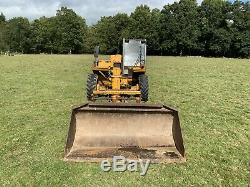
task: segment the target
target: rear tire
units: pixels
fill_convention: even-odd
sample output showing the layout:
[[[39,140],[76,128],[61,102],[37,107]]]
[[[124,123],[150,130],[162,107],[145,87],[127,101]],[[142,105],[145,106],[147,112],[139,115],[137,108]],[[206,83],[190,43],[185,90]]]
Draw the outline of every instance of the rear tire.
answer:
[[[147,75],[143,74],[142,74],[140,75],[139,76],[139,85],[141,93],[141,100],[145,102],[148,101],[148,94],[149,88],[148,83],[148,79]]]
[[[86,91],[87,99],[90,101],[94,101],[94,97],[93,92],[95,89],[97,84],[98,76],[95,74],[90,74],[88,75],[87,84]]]

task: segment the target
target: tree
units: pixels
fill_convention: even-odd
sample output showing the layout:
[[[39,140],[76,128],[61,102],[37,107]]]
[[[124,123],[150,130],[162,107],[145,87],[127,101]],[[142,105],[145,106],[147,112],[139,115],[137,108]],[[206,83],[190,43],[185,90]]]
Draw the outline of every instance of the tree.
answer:
[[[129,16],[123,13],[119,13],[113,16],[103,17],[94,25],[87,27],[85,19],[77,15],[73,10],[66,7],[61,7],[53,17],[42,17],[29,23],[28,19],[21,17],[13,18],[7,21],[3,13],[0,14],[0,51],[9,51],[25,53],[81,53],[85,52],[92,53],[95,46],[99,44],[102,53],[109,54],[122,53],[122,38],[139,38],[147,40],[148,54],[153,55],[192,55],[215,56],[238,57],[250,57],[250,3],[237,0],[233,3],[223,0],[203,0],[202,5],[197,5],[196,0],[181,0],[172,4],[165,5],[161,11],[157,9],[152,10],[146,5],[139,5]]]
[[[8,21],[7,31],[8,35],[7,38],[8,42],[7,43],[9,46],[10,51],[15,52],[28,53],[30,52],[31,44],[30,34],[31,30],[30,31],[30,26],[29,22],[27,18],[19,17],[15,18],[12,18],[12,19]]]
[[[155,9],[152,12],[150,9],[147,5],[143,5],[136,7],[135,11],[131,13],[130,20],[129,29],[128,27],[129,33],[129,37],[132,38],[138,38],[145,39],[147,40],[148,48],[148,53],[151,54],[156,54],[160,47],[159,46],[159,22],[160,14],[159,10]]]
[[[98,46],[99,44],[102,53],[110,54],[115,53],[116,53],[118,49],[118,45],[117,41],[115,41],[115,39],[117,36],[117,32],[115,32],[115,24],[113,23],[113,19],[110,15],[110,17],[101,17],[101,19],[94,27],[96,28],[94,29],[96,33],[95,34],[96,39],[98,42]],[[115,42],[115,44],[113,43]]]
[[[198,8],[197,4],[195,0],[181,0],[173,4],[164,6],[161,16],[161,41],[162,41],[161,45],[161,49],[164,54],[179,55],[191,55],[198,54],[200,50],[199,39],[201,35],[199,24],[199,15]]]
[[[151,16],[152,24],[151,37],[150,41],[152,46],[150,53],[155,55],[159,55],[161,53],[160,40],[160,31],[161,27],[160,29],[161,24],[160,21],[161,13],[159,9],[153,9],[151,13],[152,15],[151,14],[152,18]]]
[[[55,40],[53,41],[54,51],[54,52],[63,53],[78,53],[83,52],[83,44],[85,39],[87,27],[85,21],[85,19],[77,15],[72,9],[68,9],[67,7],[61,7],[61,9],[57,11],[57,13],[52,22],[53,24],[52,34],[54,35]]]
[[[35,21],[31,24],[32,36],[32,48],[33,52],[38,53],[44,52],[47,53],[52,53],[54,49],[53,45],[55,38],[53,37],[54,31],[55,33],[54,24],[54,17],[50,18],[42,17],[41,18],[34,20]]]
[[[250,4],[249,2],[245,3],[238,1],[236,1],[232,6],[230,17],[231,24],[230,27],[232,33],[233,39],[232,37],[232,42],[230,54],[231,56],[236,57],[240,56],[243,57],[250,57]]]
[[[92,36],[95,43],[96,44],[100,45],[101,49],[102,52],[105,53],[109,54],[120,53],[122,52],[122,39],[128,36],[128,34],[127,27],[129,23],[129,19],[127,15],[128,14],[123,14],[119,13],[114,16],[104,17],[103,16],[99,22],[91,28],[92,32]]]
[[[77,15],[73,10],[66,7],[62,7],[57,12],[56,16],[48,18],[44,17],[36,20],[32,23],[32,32],[33,50],[38,53],[42,52],[49,53],[81,53],[85,51],[84,47],[87,46],[83,44],[86,42],[87,26],[85,22],[85,19]]]
[[[0,22],[6,22],[6,19],[3,13],[1,11],[0,18]]]
[[[200,40],[204,45],[203,47],[204,55],[213,56],[227,56],[229,52],[230,49],[232,36],[229,29],[227,21],[227,16],[229,12],[230,3],[226,2],[223,0],[204,0],[201,5],[200,10],[201,11],[200,16],[202,20],[201,30],[202,32],[202,36]]]
[[[114,38],[112,43],[117,45],[116,50],[117,53],[122,53],[122,50],[123,38],[128,38],[129,34],[128,32],[129,18],[127,14],[123,13],[117,13],[113,18],[113,22],[115,25],[115,30],[114,30],[116,33],[116,37]]]
[[[0,54],[3,51],[7,51],[8,49],[8,47],[6,41],[7,43],[6,39],[7,35],[6,29],[7,25],[5,17],[3,14],[4,13],[1,13],[0,18]]]
[[[95,46],[101,45],[100,44],[98,38],[96,35],[97,35],[96,28],[95,26],[92,26],[88,27],[86,35],[86,38],[84,44],[84,48],[86,53],[90,53],[92,54],[94,50]]]

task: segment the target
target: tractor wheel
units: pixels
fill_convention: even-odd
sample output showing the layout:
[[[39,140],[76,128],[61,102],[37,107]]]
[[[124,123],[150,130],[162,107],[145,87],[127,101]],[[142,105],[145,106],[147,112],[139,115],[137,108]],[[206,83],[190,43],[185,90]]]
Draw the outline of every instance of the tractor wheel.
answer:
[[[143,74],[139,75],[139,85],[141,93],[141,100],[146,102],[147,100],[148,102],[148,92],[149,88],[148,83],[148,79],[147,75]]]
[[[93,92],[96,87],[98,78],[99,77],[95,74],[89,74],[88,76],[87,83],[86,92],[87,98],[89,101],[93,101],[94,100],[93,96]]]

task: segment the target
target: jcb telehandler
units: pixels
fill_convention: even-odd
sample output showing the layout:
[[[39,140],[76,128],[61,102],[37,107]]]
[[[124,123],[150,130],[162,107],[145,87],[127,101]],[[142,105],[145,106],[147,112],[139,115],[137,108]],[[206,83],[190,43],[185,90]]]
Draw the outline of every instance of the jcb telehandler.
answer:
[[[149,89],[148,82],[148,78],[146,74],[146,40],[129,40],[123,39],[123,55],[111,55],[110,60],[101,60],[98,58],[99,48],[95,49],[95,58],[92,70],[93,73],[89,74],[87,81],[87,99],[91,102],[72,109],[71,120],[65,150],[65,160],[78,161],[99,161],[105,159],[110,159],[114,156],[124,156],[129,159],[149,159],[153,162],[181,162],[185,161],[185,153],[179,120],[178,111],[169,107],[163,105],[149,104],[144,103],[148,100],[148,93]],[[108,101],[104,103],[96,102],[100,99],[104,99]],[[133,100],[137,101],[132,103],[127,101]]]
[[[121,55],[111,55],[110,60],[99,60],[98,58],[99,48],[97,47],[95,51],[95,58],[94,65],[92,69],[93,73],[88,76],[87,85],[87,97],[89,101],[93,101],[99,98],[105,97],[113,102],[128,101],[131,97],[135,98],[137,102],[144,101],[145,103],[148,99],[148,78],[146,74],[145,75],[146,70],[145,66],[146,58],[146,40],[130,40],[126,41],[124,38],[123,47],[123,60]]]

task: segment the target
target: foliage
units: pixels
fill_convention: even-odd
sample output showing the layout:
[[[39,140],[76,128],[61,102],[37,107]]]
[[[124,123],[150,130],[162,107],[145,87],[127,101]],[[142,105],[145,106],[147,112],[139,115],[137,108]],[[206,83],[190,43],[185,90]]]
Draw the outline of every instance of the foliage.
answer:
[[[101,50],[103,53],[110,54],[122,52],[121,50],[122,46],[122,41],[124,37],[127,37],[127,26],[129,23],[129,17],[125,14],[118,13],[118,14],[112,17],[111,16],[107,17],[102,17],[100,21],[95,25],[91,28],[94,32],[93,37],[96,42],[96,44],[100,45]]]
[[[32,24],[33,34],[33,49],[38,52],[57,53],[79,53],[83,52],[84,48],[83,48],[85,40],[87,27],[84,19],[79,16],[71,9],[65,8],[67,7],[62,7],[57,13],[55,17],[48,18],[44,17],[34,21]]]
[[[234,36],[232,40],[231,46],[232,52],[231,50],[231,55],[235,57],[241,56],[245,57],[249,57],[250,51],[250,7],[249,3],[244,3],[237,1],[232,5],[231,9],[232,13],[231,16],[234,23],[231,27],[231,32],[233,36]]]
[[[142,5],[137,7],[130,17],[129,34],[130,39],[131,38],[140,38],[144,39],[144,37],[147,41],[148,47],[148,52],[151,53],[157,53],[159,49],[159,37],[158,33],[159,29],[159,17],[160,13],[159,10],[155,9],[152,12],[149,7],[145,5]]]
[[[9,45],[9,51],[14,52],[29,53],[31,44],[30,31],[30,26],[29,22],[27,18],[20,17],[9,19],[6,30],[7,37],[6,35],[7,43],[8,47]]]
[[[54,37],[54,32],[53,25],[54,20],[53,16],[52,18],[41,17],[40,19],[34,20],[35,21],[31,24],[33,45],[32,50],[36,53],[44,52],[47,53],[52,53],[54,49],[54,46],[53,46],[55,38]]]
[[[54,22],[54,27],[56,24],[56,30],[54,30],[55,37],[54,48],[55,52],[60,53],[69,53],[73,52],[74,53],[78,53],[82,52],[83,48],[84,39],[86,31],[86,26],[85,19],[84,19],[79,16],[71,9],[67,9],[66,7],[62,7],[59,11],[58,9]]]
[[[123,13],[119,13],[113,16],[104,16],[95,24],[91,26],[87,26],[84,18],[77,15],[73,10],[66,7],[62,7],[57,12],[55,16],[49,18],[43,17],[30,22],[25,18],[20,17],[7,20],[1,12],[0,19],[0,50],[27,53],[61,53],[65,54],[70,53],[92,53],[94,46],[99,45],[103,54],[122,53],[122,38],[140,38],[147,39],[148,49],[148,54],[155,55],[196,55],[207,56],[250,57],[250,3],[237,1],[232,3],[222,0],[204,0],[199,6],[195,0],[181,0],[172,4],[165,5],[162,10],[155,9],[151,10],[147,5],[140,5],[129,15]]]
[[[209,55],[214,56],[219,56],[222,54],[224,57],[228,51],[229,53],[232,36],[230,32],[229,33],[229,28],[227,22],[227,17],[230,12],[230,10],[227,11],[228,5],[230,5],[226,2],[221,0],[211,1],[213,0],[204,0],[201,5],[200,9],[202,17],[201,16],[202,22],[201,29],[203,34],[201,38],[201,42],[204,44],[203,47],[203,51]]]
[[[3,14],[2,12],[0,15],[0,52],[5,51],[9,50],[8,49],[7,41],[6,38],[7,34],[6,31],[7,33],[6,28],[7,30],[6,25],[6,20],[4,15]]]
[[[198,54],[199,48],[199,38],[201,34],[199,27],[200,18],[199,17],[198,8],[195,0],[180,0],[180,3],[175,2],[174,4],[165,6],[162,11],[161,22],[161,34],[162,50],[167,54],[171,53],[177,55],[187,55]]]
[[[0,22],[5,22],[6,20],[6,19],[3,13],[1,11],[0,18]]]

